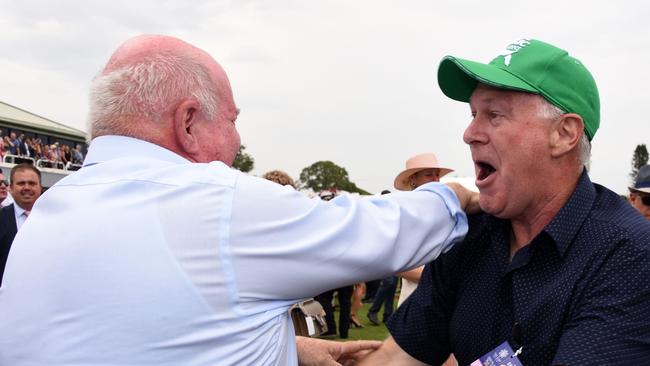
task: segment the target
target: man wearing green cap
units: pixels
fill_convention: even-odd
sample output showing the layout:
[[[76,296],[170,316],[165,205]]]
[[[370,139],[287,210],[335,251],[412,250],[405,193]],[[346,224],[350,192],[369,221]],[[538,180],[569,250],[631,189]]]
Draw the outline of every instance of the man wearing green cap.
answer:
[[[471,151],[476,173],[476,184],[480,191],[480,205],[485,213],[470,218],[470,229],[465,240],[427,266],[417,290],[393,315],[388,324],[391,336],[380,349],[365,358],[361,365],[440,365],[452,353],[461,365],[507,364],[514,365],[649,365],[650,359],[650,225],[616,194],[590,180],[585,169],[590,153],[590,144],[599,126],[599,95],[594,79],[582,63],[557,47],[532,39],[523,39],[511,44],[488,65],[449,56],[443,59],[438,69],[438,83],[449,98],[469,103],[473,117],[463,136]]]

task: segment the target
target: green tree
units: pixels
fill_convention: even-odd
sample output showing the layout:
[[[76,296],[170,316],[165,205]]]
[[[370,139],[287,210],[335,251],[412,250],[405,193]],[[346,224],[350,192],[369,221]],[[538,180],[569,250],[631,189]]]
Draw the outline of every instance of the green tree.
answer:
[[[245,173],[250,172],[254,167],[254,160],[252,156],[245,152],[246,146],[242,144],[239,149],[238,153],[237,153],[233,163],[232,167],[241,171]]]
[[[309,188],[316,192],[332,188],[365,195],[371,194],[366,191],[358,187],[352,182],[349,179],[348,173],[345,168],[341,167],[330,161],[319,161],[303,169],[300,174],[299,187],[302,189]]]
[[[632,170],[630,174],[633,184],[636,179],[639,169],[648,163],[649,156],[648,151],[645,144],[639,144],[635,148],[631,164],[632,166]]]

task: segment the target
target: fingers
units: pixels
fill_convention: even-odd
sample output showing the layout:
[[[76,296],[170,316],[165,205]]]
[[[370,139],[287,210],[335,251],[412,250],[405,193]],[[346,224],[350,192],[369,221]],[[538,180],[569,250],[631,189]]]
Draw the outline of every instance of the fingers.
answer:
[[[367,355],[375,351],[377,349],[368,349],[364,350],[361,350],[354,353],[353,354],[343,355],[337,360],[343,364],[343,365],[352,364],[357,361],[361,359]]]
[[[360,341],[354,341],[341,343],[341,356],[343,357],[357,353],[361,351],[372,351],[377,349],[381,346],[383,342],[379,341],[368,341],[362,340]]]
[[[296,337],[296,342],[298,350],[299,366],[340,366],[352,364],[369,353],[379,348],[383,343],[379,341],[361,341],[339,342],[303,337]]]
[[[337,361],[341,362],[342,366],[349,366],[354,365],[360,360],[369,354],[373,352],[379,348],[383,342],[377,341],[355,341],[351,342],[347,342],[342,344],[342,352],[340,356]]]
[[[299,365],[302,366],[342,366],[334,360],[340,356],[340,348],[339,343],[313,338],[297,336],[296,341]]]
[[[479,204],[479,200],[480,196],[479,193],[475,192],[469,191],[470,195],[468,202],[465,208],[465,212],[468,214],[474,214],[479,213],[482,211]]]
[[[479,204],[479,193],[471,191],[460,184],[451,182],[449,183],[444,183],[448,186],[454,191],[459,200],[461,208],[468,214],[472,214],[479,213],[481,210]]]

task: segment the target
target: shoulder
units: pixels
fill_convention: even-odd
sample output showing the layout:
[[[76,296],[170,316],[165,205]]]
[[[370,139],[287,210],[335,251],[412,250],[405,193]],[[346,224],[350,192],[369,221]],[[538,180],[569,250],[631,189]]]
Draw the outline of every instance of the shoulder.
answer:
[[[491,222],[495,218],[485,213],[479,213],[481,214],[469,215],[468,218],[468,223],[469,227],[467,237],[466,235],[465,241],[470,242],[474,242],[478,240],[487,233],[492,223]]]
[[[15,221],[15,216],[14,204],[13,204],[0,208],[0,236],[3,236]]]
[[[650,239],[650,221],[646,219],[641,215],[626,201],[618,195],[608,189],[597,184],[594,184],[597,193],[597,197],[592,208],[590,219],[587,223],[592,229],[596,226],[610,231],[615,234],[634,242],[642,242],[647,244]]]
[[[156,184],[177,187],[183,187],[192,186],[197,189],[206,188],[217,186],[232,188],[240,177],[244,174],[218,161],[207,163],[182,163],[143,156],[135,156],[125,160],[119,160],[115,159],[85,166],[74,174],[68,176],[56,183],[55,187],[97,184],[119,181],[137,184]]]
[[[449,251],[450,256],[457,258],[461,262],[465,262],[468,257],[473,257],[480,253],[490,245],[489,232],[498,221],[496,218],[485,213],[479,213],[481,214],[469,215],[468,218],[468,233],[463,241],[455,245],[453,249]]]
[[[15,211],[14,209],[14,205],[12,202],[12,204],[2,207],[0,211],[2,215],[13,215]]]
[[[451,250],[442,254],[435,260],[426,266],[430,267],[430,274],[435,278],[444,278],[448,284],[457,283],[486,255],[491,243],[490,235],[490,231],[494,229],[494,225],[498,225],[498,219],[485,213],[468,216],[468,223],[469,227],[468,232],[464,240],[454,245]]]
[[[650,222],[642,216],[627,202],[617,194],[600,185],[594,184],[597,194],[596,199],[589,215],[580,233],[585,242],[589,242],[603,250],[610,252],[620,250],[627,252],[630,259],[634,257],[643,257],[650,262],[650,226]]]

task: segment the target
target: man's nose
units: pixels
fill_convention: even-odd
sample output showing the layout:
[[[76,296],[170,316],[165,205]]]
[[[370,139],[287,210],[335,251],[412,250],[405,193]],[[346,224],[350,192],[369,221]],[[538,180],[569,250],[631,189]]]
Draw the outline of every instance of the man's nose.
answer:
[[[487,141],[487,137],[481,127],[481,122],[477,114],[473,118],[465,130],[463,134],[463,140],[466,144],[470,145],[478,143],[484,143]]]

